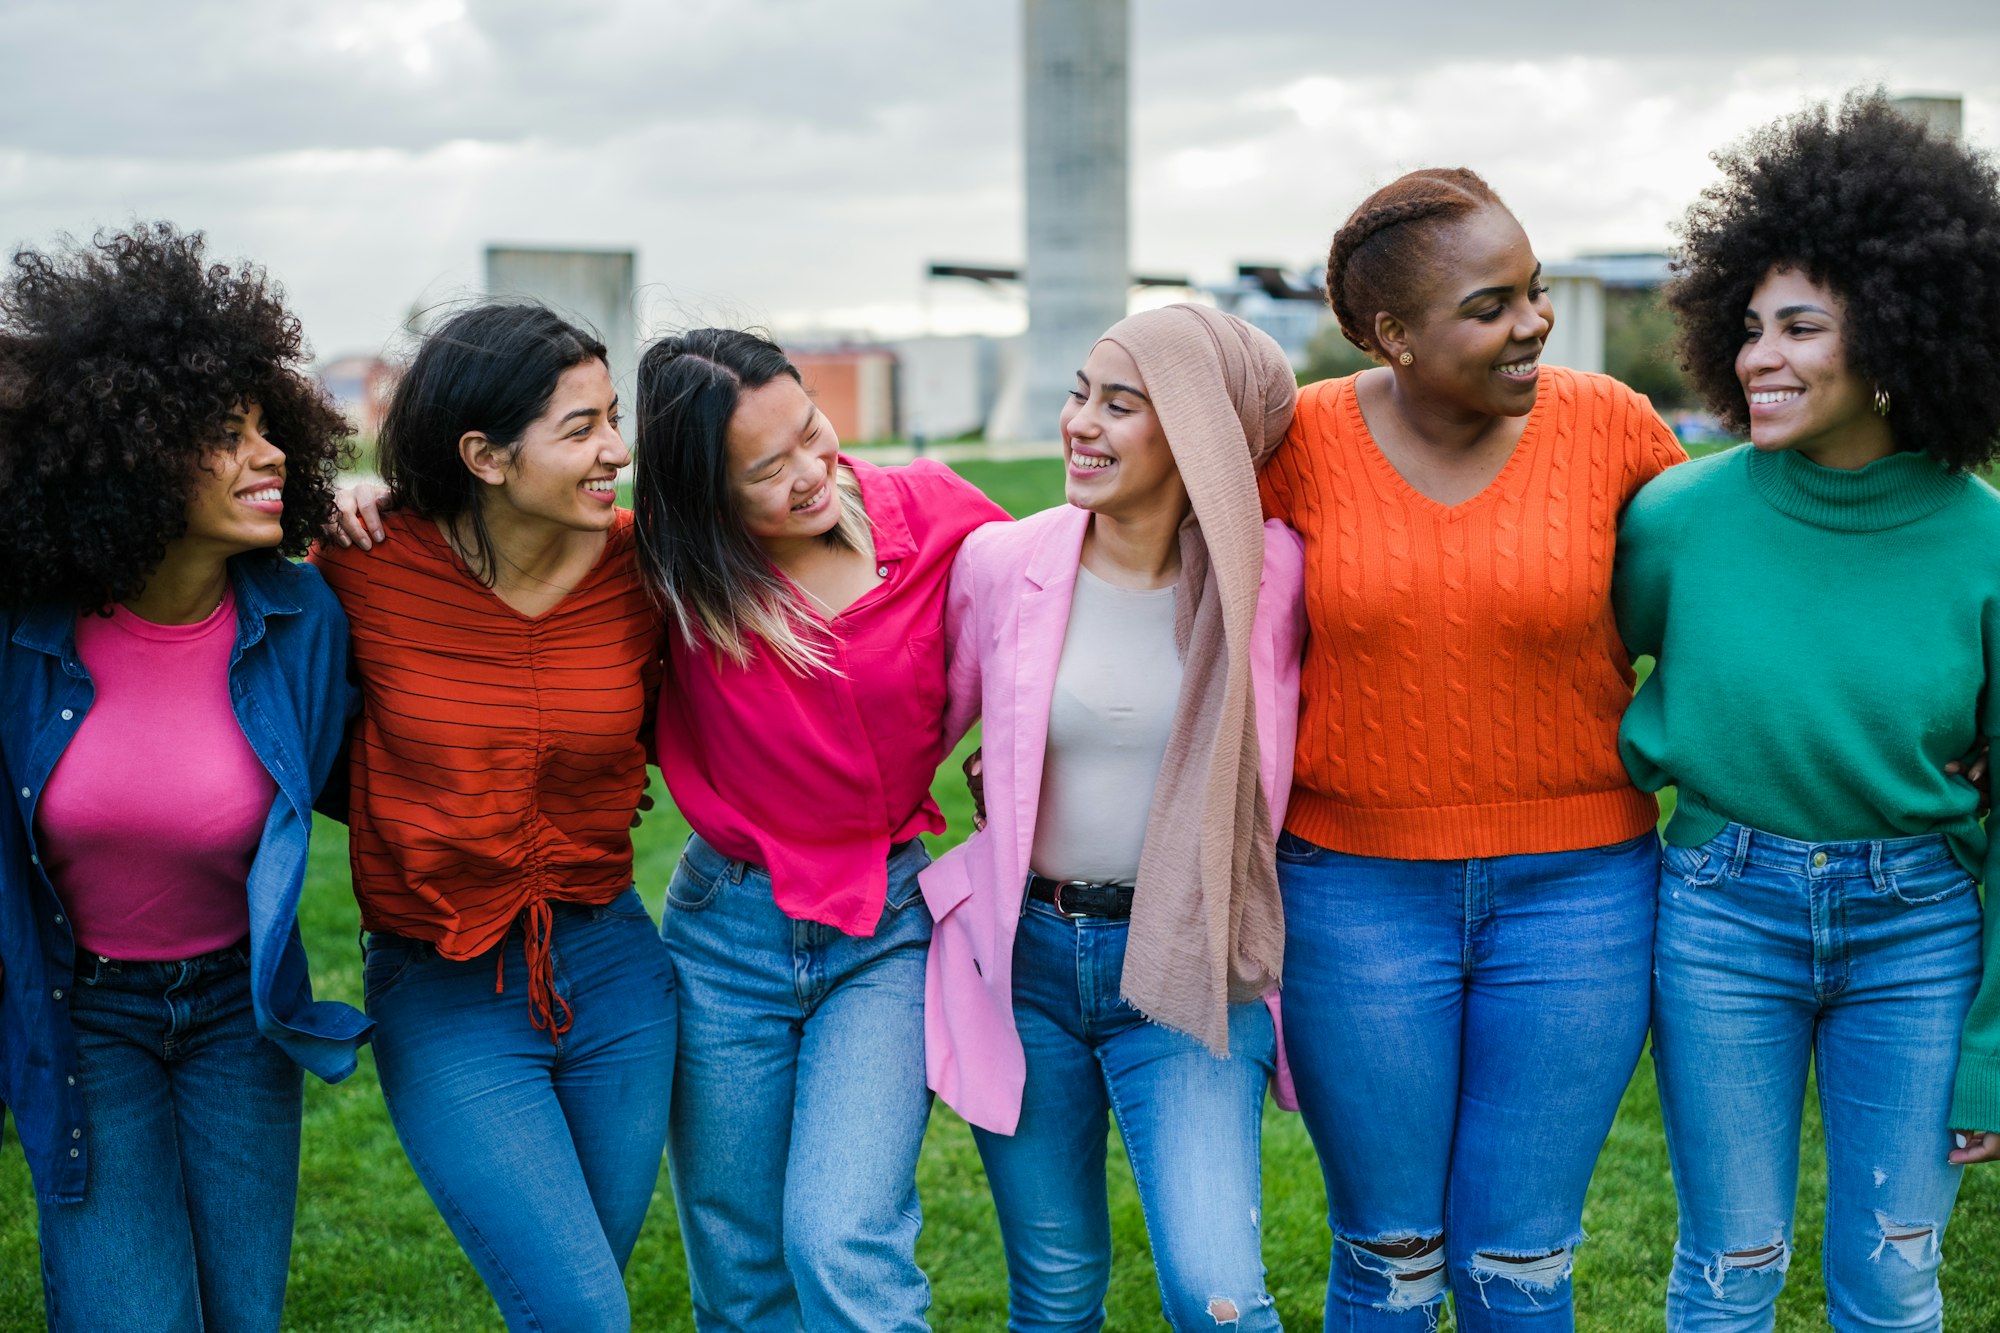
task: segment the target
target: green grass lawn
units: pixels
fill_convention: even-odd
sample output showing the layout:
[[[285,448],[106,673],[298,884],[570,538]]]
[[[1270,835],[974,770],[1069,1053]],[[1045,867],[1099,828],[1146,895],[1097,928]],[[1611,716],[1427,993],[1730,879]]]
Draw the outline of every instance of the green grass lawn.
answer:
[[[370,1054],[364,1051],[358,1074],[335,1088],[308,1080],[301,1196],[286,1327],[301,1330],[482,1330],[502,1327],[488,1296],[407,1165],[382,1106]],[[1643,1062],[1627,1093],[1591,1190],[1577,1265],[1578,1324],[1589,1330],[1660,1330],[1664,1285],[1674,1234],[1674,1206],[1650,1065]],[[965,1125],[941,1105],[934,1112],[919,1175],[926,1220],[918,1254],[935,1288],[934,1323],[943,1330],[986,1330],[1004,1327],[1005,1265],[979,1160]],[[1264,1243],[1270,1287],[1288,1327],[1318,1327],[1329,1241],[1318,1164],[1299,1120],[1266,1107]],[[301,912],[319,995],[361,1003],[358,916],[348,889],[345,829],[321,821]],[[1952,1327],[2000,1329],[2000,1279],[1979,1268],[1979,1255],[2000,1251],[2000,1175],[1993,1166],[1968,1173],[1947,1248],[1943,1279]],[[9,1125],[0,1162],[0,1331],[41,1327],[39,1272],[28,1173]],[[649,1219],[627,1274],[638,1330],[690,1329],[685,1272],[667,1174],[663,1167]],[[1117,1255],[1108,1307],[1112,1330],[1161,1327],[1144,1226],[1128,1168],[1115,1149],[1109,1171]],[[1808,1096],[1795,1260],[1777,1324],[1784,1331],[1822,1327],[1823,1298],[1818,1259],[1824,1190],[1816,1099]],[[959,469],[1015,513],[1031,512],[1060,496],[1059,463],[965,464]],[[639,888],[655,913],[687,828],[663,802],[637,834]],[[936,792],[957,836],[969,827],[970,809],[957,773],[960,754],[942,767]]]

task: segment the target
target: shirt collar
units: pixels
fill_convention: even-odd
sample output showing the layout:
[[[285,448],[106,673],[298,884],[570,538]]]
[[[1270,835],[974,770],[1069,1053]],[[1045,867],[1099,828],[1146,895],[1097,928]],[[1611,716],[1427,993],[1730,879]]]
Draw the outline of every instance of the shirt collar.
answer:
[[[870,525],[876,557],[883,562],[902,559],[915,553],[917,547],[908,523],[902,494],[880,467],[842,454],[838,461],[852,470],[861,488],[863,505]]]

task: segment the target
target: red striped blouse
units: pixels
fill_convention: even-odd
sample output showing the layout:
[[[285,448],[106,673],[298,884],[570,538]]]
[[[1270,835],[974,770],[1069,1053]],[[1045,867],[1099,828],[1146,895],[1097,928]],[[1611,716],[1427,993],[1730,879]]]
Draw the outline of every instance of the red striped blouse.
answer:
[[[650,719],[658,687],[663,622],[644,591],[637,566],[631,513],[620,510],[601,559],[577,588],[539,618],[522,616],[474,578],[431,520],[394,512],[383,517],[390,540],[369,553],[325,545],[312,556],[345,608],[365,704],[350,744],[350,861],[364,928],[432,942],[446,958],[467,959],[491,950],[525,912],[535,1025],[568,1026],[550,1014],[545,958],[549,900],[606,903],[632,883],[630,820],[644,786]]]

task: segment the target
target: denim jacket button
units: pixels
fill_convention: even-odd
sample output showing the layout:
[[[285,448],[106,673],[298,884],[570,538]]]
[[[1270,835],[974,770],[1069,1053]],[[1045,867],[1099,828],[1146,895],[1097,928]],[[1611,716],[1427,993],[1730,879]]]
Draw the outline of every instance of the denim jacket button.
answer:
[[[53,990],[53,998],[60,1001],[63,997],[64,992],[59,988]]]
[[[69,1153],[70,1157],[75,1158],[80,1155],[78,1149],[72,1148]]]
[[[80,1139],[82,1135],[82,1131],[80,1127],[72,1128],[72,1140]]]
[[[20,788],[20,797],[24,799],[31,797],[31,790],[27,787]]]
[[[73,710],[65,708],[62,711],[60,716],[63,721],[68,721],[73,719]]]
[[[70,1074],[67,1078],[67,1086],[74,1086],[76,1082],[75,1076]]]

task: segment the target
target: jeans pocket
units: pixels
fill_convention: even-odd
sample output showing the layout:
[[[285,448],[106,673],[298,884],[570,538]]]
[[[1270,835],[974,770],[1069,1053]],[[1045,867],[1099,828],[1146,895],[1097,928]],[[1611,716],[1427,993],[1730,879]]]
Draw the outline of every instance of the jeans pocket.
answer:
[[[706,878],[691,865],[688,857],[684,852],[667,887],[665,898],[669,907],[675,910],[691,912],[705,909],[712,903],[719,891],[724,875],[719,874],[713,879]]]
[[[393,936],[371,934],[365,947],[363,977],[364,1003],[372,1002],[402,979],[428,949],[420,943]]]
[[[1706,888],[1714,886],[1721,878],[1726,862],[1708,845],[1689,847],[1663,842],[1661,848],[1661,859],[1663,868],[1681,878],[1687,888]]]
[[[1926,865],[1900,871],[1883,873],[1876,883],[1882,892],[1906,905],[1916,906],[1943,902],[1971,892],[1975,887],[1975,881],[1954,858],[1946,858]]]
[[[601,905],[598,910],[605,917],[621,920],[642,921],[652,924],[652,919],[643,901],[634,889],[629,888],[613,899]]]
[[[885,907],[891,911],[900,911],[921,898],[920,872],[932,862],[927,846],[918,837],[889,857],[885,902]]]
[[[1276,840],[1275,851],[1277,861],[1288,864],[1301,865],[1315,864],[1329,854],[1327,850],[1287,830],[1282,830]]]

